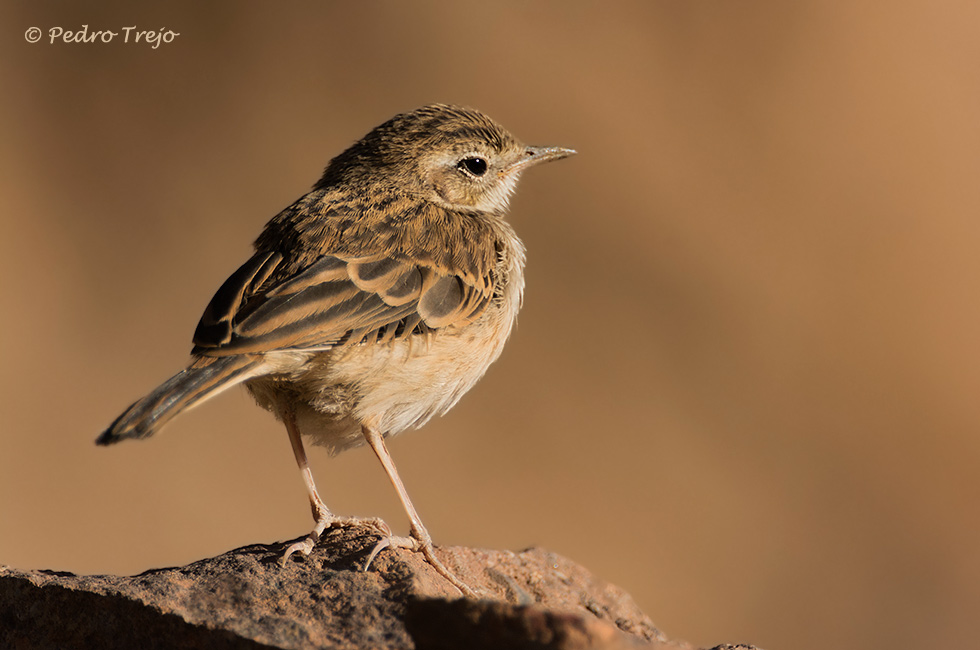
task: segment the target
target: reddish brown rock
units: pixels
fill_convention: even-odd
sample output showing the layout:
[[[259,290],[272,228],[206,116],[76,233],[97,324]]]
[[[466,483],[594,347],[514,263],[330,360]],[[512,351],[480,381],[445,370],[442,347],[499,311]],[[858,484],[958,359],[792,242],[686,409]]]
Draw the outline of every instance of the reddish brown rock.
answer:
[[[690,648],[685,644],[668,642],[626,593],[561,556],[536,548],[519,553],[452,547],[436,549],[442,561],[484,597],[480,601],[466,600],[414,552],[383,550],[368,573],[358,570],[377,537],[351,530],[328,533],[308,558],[277,564],[286,544],[252,545],[182,567],[152,570],[136,576],[81,576],[55,571],[22,571],[0,566],[0,648],[82,648],[341,648],[345,649],[552,648]]]

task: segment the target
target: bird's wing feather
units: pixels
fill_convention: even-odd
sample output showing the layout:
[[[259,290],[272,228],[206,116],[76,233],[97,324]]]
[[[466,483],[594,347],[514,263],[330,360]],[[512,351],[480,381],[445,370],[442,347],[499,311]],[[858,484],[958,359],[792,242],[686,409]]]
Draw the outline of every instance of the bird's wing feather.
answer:
[[[433,330],[470,323],[486,310],[493,293],[493,273],[488,271],[483,282],[474,282],[471,275],[455,272],[451,269],[415,263],[406,258],[381,254],[368,256],[324,255],[294,272],[280,253],[259,251],[222,285],[205,311],[194,336],[194,353],[212,356],[294,349],[322,349],[363,341],[385,341],[410,335],[420,326]]]

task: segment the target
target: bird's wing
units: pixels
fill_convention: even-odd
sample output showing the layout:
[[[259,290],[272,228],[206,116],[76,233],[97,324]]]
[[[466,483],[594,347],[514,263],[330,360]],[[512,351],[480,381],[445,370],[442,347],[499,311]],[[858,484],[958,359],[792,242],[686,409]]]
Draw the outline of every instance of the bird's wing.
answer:
[[[365,341],[383,341],[409,336],[414,332],[461,325],[474,321],[486,309],[493,295],[493,272],[488,269],[481,282],[447,268],[416,263],[399,257],[381,255],[352,257],[324,255],[294,273],[280,252],[258,252],[222,285],[205,311],[194,335],[195,353],[212,356],[294,349],[322,349]]]

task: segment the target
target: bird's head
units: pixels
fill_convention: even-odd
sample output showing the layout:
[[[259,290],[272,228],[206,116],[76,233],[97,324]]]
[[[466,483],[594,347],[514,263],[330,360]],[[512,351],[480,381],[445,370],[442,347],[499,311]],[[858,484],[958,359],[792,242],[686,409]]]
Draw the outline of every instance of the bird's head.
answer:
[[[531,147],[523,144],[497,123],[476,110],[450,105],[434,104],[398,115],[373,130],[330,163],[318,186],[327,186],[337,183],[366,186],[380,184],[413,194],[444,208],[457,211],[496,214],[505,212],[521,172],[530,166],[575,154],[574,150],[558,147]]]

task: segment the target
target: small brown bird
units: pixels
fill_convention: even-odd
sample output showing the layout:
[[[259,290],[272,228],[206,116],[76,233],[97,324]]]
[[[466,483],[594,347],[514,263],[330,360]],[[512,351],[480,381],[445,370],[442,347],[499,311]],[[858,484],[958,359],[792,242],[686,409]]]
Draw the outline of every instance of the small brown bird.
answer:
[[[473,593],[436,558],[430,537],[412,504],[383,440],[447,412],[500,355],[523,300],[525,250],[503,217],[520,175],[529,166],[575,154],[571,149],[527,147],[485,115],[468,108],[434,104],[392,117],[331,161],[313,189],[271,220],[255,243],[256,253],[219,288],[197,326],[190,365],[128,408],[96,441],[101,445],[150,436],[179,413],[236,384],[244,383],[260,405],[274,413],[285,425],[307,488],[316,526],[307,538],[287,548],[283,561],[296,552],[308,555],[325,529],[366,524],[384,536],[366,562],[387,546],[421,550],[428,562],[465,594]],[[384,521],[336,516],[324,505],[316,490],[302,441],[304,435],[335,453],[367,442],[381,461],[411,521],[410,538],[393,537]]]

